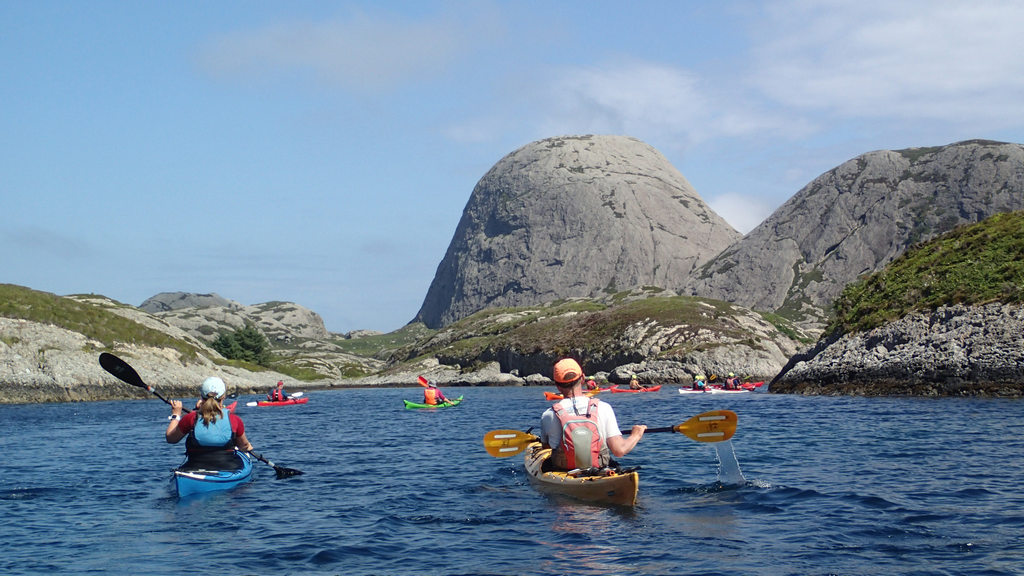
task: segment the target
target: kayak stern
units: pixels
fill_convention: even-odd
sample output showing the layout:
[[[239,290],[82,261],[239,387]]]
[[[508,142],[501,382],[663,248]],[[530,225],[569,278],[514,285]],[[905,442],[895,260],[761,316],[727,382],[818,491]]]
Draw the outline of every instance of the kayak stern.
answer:
[[[529,479],[539,490],[565,495],[581,500],[628,506],[635,505],[638,492],[639,477],[637,472],[615,473],[605,476],[587,476],[575,477],[564,471],[543,471],[544,462],[550,458],[552,450],[543,448],[539,442],[533,442],[526,449],[525,464]]]

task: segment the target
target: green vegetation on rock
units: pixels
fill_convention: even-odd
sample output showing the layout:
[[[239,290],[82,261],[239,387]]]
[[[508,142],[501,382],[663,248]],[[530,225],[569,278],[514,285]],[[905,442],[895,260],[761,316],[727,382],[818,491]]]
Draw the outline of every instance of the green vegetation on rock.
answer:
[[[57,326],[83,335],[90,339],[98,341],[108,348],[116,342],[122,342],[175,349],[181,353],[183,358],[195,358],[198,350],[190,344],[158,330],[152,329],[100,307],[82,303],[50,293],[10,284],[0,284],[0,316],[20,319]]]
[[[977,224],[961,227],[908,250],[882,270],[864,277],[846,287],[834,304],[835,318],[826,333],[868,330],[916,311],[929,311],[945,305],[1001,302],[1018,304],[1024,302],[1024,211],[995,215]]]
[[[262,366],[267,367],[271,359],[270,345],[265,336],[251,324],[247,323],[244,327],[229,333],[221,333],[211,345],[216,351],[229,360],[241,360]]]

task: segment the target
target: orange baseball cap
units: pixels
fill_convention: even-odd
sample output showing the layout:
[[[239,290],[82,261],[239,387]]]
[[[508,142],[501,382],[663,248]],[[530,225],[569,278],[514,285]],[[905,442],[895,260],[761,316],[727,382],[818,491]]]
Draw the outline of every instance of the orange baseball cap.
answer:
[[[571,384],[580,378],[584,374],[578,362],[571,358],[564,358],[555,364],[553,372],[553,379],[558,384]]]

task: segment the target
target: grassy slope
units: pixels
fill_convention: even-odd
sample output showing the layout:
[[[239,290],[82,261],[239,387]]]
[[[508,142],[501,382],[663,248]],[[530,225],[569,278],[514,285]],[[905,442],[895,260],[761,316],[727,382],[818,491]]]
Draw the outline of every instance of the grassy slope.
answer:
[[[897,319],[911,312],[933,310],[943,305],[958,304],[980,304],[995,301],[1020,304],[1024,301],[1024,211],[996,215],[976,224],[958,228],[923,244],[913,247],[880,271],[864,277],[848,286],[834,304],[836,318],[825,333],[867,330]]]
[[[131,342],[143,345],[176,349],[186,358],[194,358],[197,354],[196,348],[187,342],[174,338],[163,332],[149,328],[97,306],[81,303],[72,299],[11,284],[0,284],[0,316],[50,324],[80,333],[109,347],[116,342]]]

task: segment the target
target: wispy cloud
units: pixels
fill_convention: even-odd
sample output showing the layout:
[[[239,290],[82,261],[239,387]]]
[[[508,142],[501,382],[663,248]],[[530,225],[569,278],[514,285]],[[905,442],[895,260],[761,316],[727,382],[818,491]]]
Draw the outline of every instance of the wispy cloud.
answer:
[[[89,242],[79,237],[72,237],[58,231],[34,226],[16,227],[3,233],[3,237],[10,247],[22,254],[31,254],[33,259],[36,263],[50,261],[60,261],[64,262],[79,261],[96,255],[94,248]]]
[[[1024,27],[1024,3],[986,0],[971,2],[937,0],[892,2],[887,0],[852,2],[796,0],[771,4],[757,26],[759,31],[752,54],[757,58],[753,82],[772,98],[786,106],[803,109],[828,111],[847,117],[894,117],[990,123],[1008,117],[1021,118],[1024,111],[1024,44],[1020,32]]]
[[[261,28],[238,31],[211,39],[200,49],[199,60],[202,68],[214,77],[263,82],[289,80],[305,76],[325,84],[359,92],[371,92],[388,89],[445,72],[454,62],[470,51],[473,45],[494,31],[486,15],[462,15],[458,18],[441,15],[418,19],[388,14],[372,14],[361,12],[347,17],[321,21],[294,21],[277,23]],[[466,17],[480,19],[467,25]]]
[[[804,122],[796,121],[778,112],[765,111],[760,103],[746,95],[733,83],[705,77],[693,71],[661,63],[630,59],[613,61],[586,67],[566,68],[553,73],[554,79],[543,84],[547,87],[538,98],[540,112],[537,116],[539,131],[549,134],[576,133],[609,133],[629,135],[681,149],[715,139],[752,136],[795,137],[806,133],[808,128]]]

